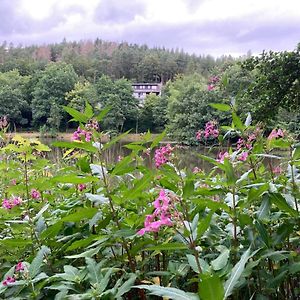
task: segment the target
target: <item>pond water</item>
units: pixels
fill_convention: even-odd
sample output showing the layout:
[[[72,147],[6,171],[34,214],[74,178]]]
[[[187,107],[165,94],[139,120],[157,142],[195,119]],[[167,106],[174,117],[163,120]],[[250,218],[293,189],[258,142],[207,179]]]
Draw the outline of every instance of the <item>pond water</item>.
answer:
[[[217,154],[219,150],[217,148],[211,149],[208,147],[197,147],[177,146],[173,149],[178,159],[178,164],[180,168],[185,168],[192,169],[195,167],[197,167],[207,171],[211,169],[212,165],[205,161],[200,158],[198,154],[201,154],[216,158]],[[104,157],[108,163],[113,163],[117,161],[120,156],[123,157],[129,155],[131,151],[124,146],[130,142],[123,141],[114,145],[110,148],[104,151]],[[42,138],[41,142],[51,147],[52,151],[47,158],[55,162],[59,162],[63,155],[63,151],[61,148],[53,147],[50,145],[57,140],[56,139],[50,138]],[[154,150],[150,157],[153,159],[146,160],[147,166],[154,166],[153,160],[154,154]],[[160,144],[165,146],[165,143]]]
[[[210,163],[200,158],[199,154],[205,155],[214,158],[216,158],[220,150],[219,147],[212,148],[208,147],[201,146],[195,147],[181,146],[177,146],[173,149],[178,159],[178,167],[182,169],[185,168],[192,170],[195,166],[209,173],[213,165]],[[123,157],[129,155],[131,151],[124,146],[130,142],[123,141],[114,145],[108,149],[104,151],[104,158],[108,164],[117,162],[119,157]],[[63,155],[63,149],[55,147],[51,147],[51,144],[56,140],[51,138],[41,139],[44,144],[48,145],[52,148],[52,152],[49,154],[48,158],[53,161],[58,163],[61,159]],[[269,158],[264,160],[265,165],[268,165],[270,161],[273,167],[279,164],[280,160],[276,159]],[[154,150],[153,150],[148,160],[145,160],[148,167],[154,167]],[[282,152],[278,156],[285,156]],[[167,143],[163,143],[160,145],[164,145]]]

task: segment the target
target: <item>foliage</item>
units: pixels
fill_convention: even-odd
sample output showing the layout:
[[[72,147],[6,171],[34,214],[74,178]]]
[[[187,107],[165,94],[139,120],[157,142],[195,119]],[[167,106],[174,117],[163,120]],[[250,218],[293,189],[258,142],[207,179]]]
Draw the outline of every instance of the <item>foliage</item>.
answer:
[[[284,131],[274,129],[267,139],[263,137],[262,129],[251,125],[251,116],[244,122],[238,117],[234,108],[218,104],[214,106],[231,115],[232,122],[224,136],[227,154],[215,158],[201,155],[202,159],[210,162],[211,168],[207,173],[198,169],[179,169],[175,148],[169,145],[158,148],[164,133],[152,141],[150,133],[144,134],[142,140],[125,146],[131,153],[115,162],[107,160],[107,151],[122,138],[117,137],[104,144],[100,144],[104,133],[99,130],[95,120],[102,122],[107,110],[95,115],[89,103],[82,113],[69,107],[65,108],[81,126],[72,142],[56,142],[54,145],[65,149],[63,157],[58,164],[45,159],[45,153],[50,152],[50,148],[35,140],[30,141],[17,136],[10,140],[2,133],[0,192],[3,200],[0,210],[0,271],[1,275],[0,296],[5,299],[153,299],[148,294],[175,299],[199,299],[203,300],[228,299],[296,299],[300,296],[299,275],[300,270],[299,245],[299,170],[300,148]],[[240,139],[235,147],[227,143],[226,138],[231,134],[239,135]],[[155,151],[156,166],[147,167],[145,162],[152,159],[151,149]]]
[[[29,104],[27,100],[28,89],[27,89],[30,78],[29,76],[21,76],[17,70],[13,70],[5,73],[0,73],[0,115],[7,115],[11,121],[19,124],[25,124],[29,121],[26,117],[26,113],[29,109]]]
[[[300,52],[298,48],[297,50],[289,52],[288,51],[280,52],[263,52],[260,57],[254,57],[250,58],[244,62],[243,67],[247,70],[256,70],[257,73],[254,79],[253,84],[249,87],[248,94],[251,97],[254,110],[253,114],[255,118],[260,121],[270,120],[277,115],[279,109],[282,108],[291,111],[299,108],[300,84],[300,72],[299,68],[300,56]]]
[[[131,84],[127,79],[121,79],[114,81],[110,78],[106,76],[102,76],[97,82],[95,86],[96,86],[100,104],[103,107],[109,107],[111,108],[109,112],[105,118],[103,122],[103,128],[111,130],[120,131],[128,129],[133,128],[136,123],[138,112],[138,100],[133,97],[133,92]]]
[[[187,144],[196,144],[196,134],[197,129],[204,127],[205,123],[212,119],[216,119],[222,121],[217,112],[209,106],[209,103],[214,102],[221,102],[223,94],[218,91],[207,91],[207,85],[204,78],[197,74],[189,76],[182,76],[177,78],[173,83],[168,84],[166,93],[168,97],[168,117],[169,121],[168,126],[168,131],[171,136],[177,140]]]
[[[73,89],[74,86],[78,79],[78,77],[72,66],[64,63],[50,63],[40,75],[39,79],[33,90],[32,110],[33,120],[34,124],[42,124],[47,123],[50,127],[59,128],[61,127],[61,120],[66,120],[63,114],[62,105],[66,105],[65,94]],[[54,122],[54,113],[57,114]]]

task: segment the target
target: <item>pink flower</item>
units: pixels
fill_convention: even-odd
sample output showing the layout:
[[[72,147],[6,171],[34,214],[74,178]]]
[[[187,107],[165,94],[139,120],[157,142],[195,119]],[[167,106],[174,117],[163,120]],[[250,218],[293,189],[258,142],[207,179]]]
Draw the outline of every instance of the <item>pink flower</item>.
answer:
[[[155,164],[158,169],[161,165],[162,165],[168,162],[172,153],[173,149],[170,145],[171,144],[166,144],[168,145],[159,148],[155,150],[155,156],[154,154]]]
[[[73,134],[71,139],[74,141],[81,141],[82,137],[86,142],[90,142],[91,141],[92,133],[88,131],[84,130],[79,127],[78,127],[76,131]]]
[[[268,140],[271,140],[275,138],[282,138],[284,137],[284,133],[281,129],[275,130],[277,129],[273,129],[268,137]]]
[[[202,171],[200,168],[196,167],[194,167],[192,171],[195,175],[196,174]]]
[[[248,156],[248,152],[247,151],[243,151],[238,158],[238,160],[242,161],[246,161],[246,160]]]
[[[12,200],[13,206],[16,206],[22,204],[22,198],[18,197],[14,197]]]
[[[218,124],[214,121],[210,121],[206,123],[204,133],[204,138],[207,139],[210,137],[217,138],[219,134],[219,130],[216,128],[216,124]]]
[[[80,192],[84,190],[85,188],[86,190],[86,185],[84,184],[78,184],[78,189]]]
[[[200,130],[196,132],[196,138],[197,140],[201,140],[203,132],[203,131]]]
[[[158,232],[161,226],[173,226],[173,224],[170,218],[171,216],[170,212],[170,208],[171,206],[169,197],[168,197],[163,189],[161,189],[158,197],[153,203],[155,210],[152,215],[147,215],[145,218],[144,224],[144,228],[140,229],[137,233],[139,235],[143,235],[147,232]]]
[[[15,267],[15,271],[18,272],[23,271],[25,267],[23,263],[22,262],[18,262],[16,266]]]
[[[217,157],[217,162],[223,163],[225,158],[230,158],[230,156],[228,152],[227,151],[225,152],[220,152]]]
[[[214,89],[214,85],[210,84],[208,84],[207,89],[209,91],[215,90]]]
[[[123,158],[123,156],[119,155],[118,154],[117,161],[120,162]]]
[[[277,175],[280,175],[283,171],[281,167],[279,166],[275,166],[277,167],[273,168],[273,173]]]
[[[6,286],[10,283],[12,283],[16,281],[14,277],[9,276],[3,281],[3,285]]]
[[[39,190],[33,189],[31,191],[31,197],[34,199],[39,199],[41,196],[40,192],[38,191]]]
[[[13,206],[11,202],[7,199],[4,199],[2,203],[2,207],[8,210],[9,208],[10,210]]]
[[[12,179],[11,182],[12,185],[16,185],[17,181],[16,179]]]

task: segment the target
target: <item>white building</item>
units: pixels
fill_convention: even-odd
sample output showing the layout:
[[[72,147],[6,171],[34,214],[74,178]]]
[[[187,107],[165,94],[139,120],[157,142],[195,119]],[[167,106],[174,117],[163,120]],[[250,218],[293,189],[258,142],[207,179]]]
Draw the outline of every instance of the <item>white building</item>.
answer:
[[[143,103],[146,96],[152,93],[158,96],[162,95],[161,94],[162,83],[133,83],[132,86],[134,91],[133,96],[138,99],[139,99],[141,103]]]

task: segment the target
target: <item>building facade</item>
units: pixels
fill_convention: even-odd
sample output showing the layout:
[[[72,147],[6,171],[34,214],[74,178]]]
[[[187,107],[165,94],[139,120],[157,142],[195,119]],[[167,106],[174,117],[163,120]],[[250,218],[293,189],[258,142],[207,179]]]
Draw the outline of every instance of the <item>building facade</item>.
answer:
[[[151,94],[152,93],[158,96],[162,95],[161,94],[162,83],[134,83],[133,85],[132,83],[133,91],[133,96],[138,99],[139,99],[141,103],[143,103],[147,95]]]

